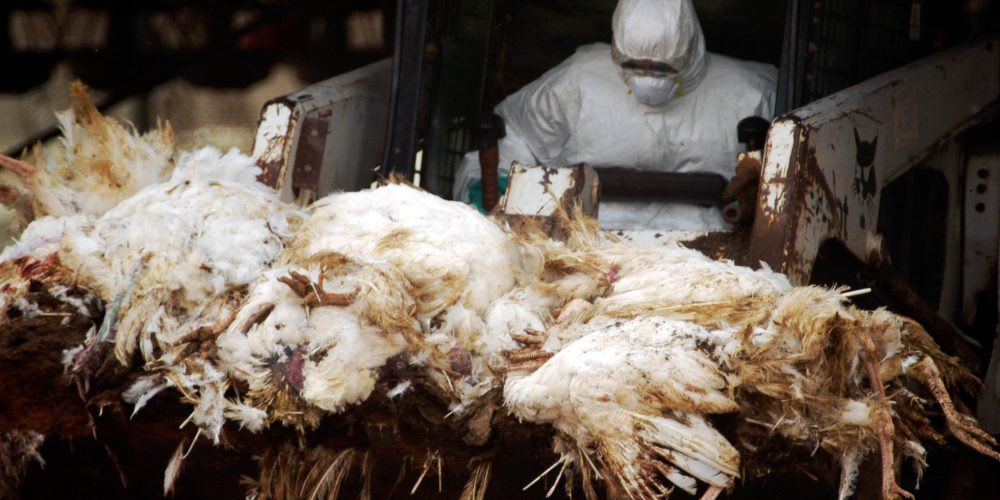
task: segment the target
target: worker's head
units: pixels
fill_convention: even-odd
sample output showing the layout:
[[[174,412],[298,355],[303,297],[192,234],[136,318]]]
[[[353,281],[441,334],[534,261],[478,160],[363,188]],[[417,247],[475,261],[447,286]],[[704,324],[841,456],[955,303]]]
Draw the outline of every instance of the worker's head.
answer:
[[[620,0],[613,17],[613,59],[621,66],[623,78],[634,96],[643,104],[656,107],[663,106],[673,98],[693,89],[704,75],[704,40],[698,20],[690,0]]]

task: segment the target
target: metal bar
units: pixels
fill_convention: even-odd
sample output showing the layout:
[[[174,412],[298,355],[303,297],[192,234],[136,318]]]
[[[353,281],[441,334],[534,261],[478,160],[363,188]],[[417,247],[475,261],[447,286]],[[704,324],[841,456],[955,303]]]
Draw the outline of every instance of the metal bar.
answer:
[[[812,4],[812,0],[788,0],[786,18],[786,23],[775,106],[775,116],[779,116],[802,105],[804,100],[804,78]]]
[[[422,92],[423,68],[428,8],[428,0],[399,0],[397,14],[392,90],[385,156],[381,172],[385,178],[394,173],[401,174],[412,181],[414,170],[414,163],[419,141],[418,122]]]
[[[609,168],[596,168],[601,188],[601,197],[605,199],[623,198],[632,199],[650,199],[661,201],[696,204],[708,206],[721,204],[723,191],[727,183],[721,175],[709,173],[688,173],[640,171],[613,167]]]
[[[991,357],[986,374],[983,379],[984,389],[980,396],[976,415],[986,431],[992,434],[1000,433],[1000,324],[996,329],[996,336],[993,344]],[[991,276],[990,279],[996,280],[996,286],[1000,289],[1000,272],[994,271],[995,276]],[[997,297],[997,307],[1000,308],[1000,297]],[[1000,240],[997,240],[998,247],[1000,247]],[[997,253],[1000,253],[1000,248],[996,248]]]

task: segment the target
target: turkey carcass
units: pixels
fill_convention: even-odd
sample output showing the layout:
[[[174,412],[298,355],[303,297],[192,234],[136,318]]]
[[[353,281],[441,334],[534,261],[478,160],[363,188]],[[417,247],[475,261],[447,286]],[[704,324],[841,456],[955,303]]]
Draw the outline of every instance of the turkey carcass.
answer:
[[[561,434],[556,443],[563,464],[573,463],[581,475],[588,498],[597,497],[591,480],[602,477],[608,490],[624,498],[660,498],[670,494],[665,479],[693,495],[700,480],[716,490],[729,487],[739,475],[739,453],[706,419],[707,415],[737,411],[730,375],[717,351],[720,337],[694,324],[647,316],[628,320],[599,320],[569,326],[576,338],[530,375],[515,371],[508,375],[504,388],[504,401],[515,415],[527,422],[552,424]]]
[[[918,324],[883,310],[866,312],[847,305],[839,291],[810,287],[792,289],[783,277],[767,270],[757,271],[711,260],[696,252],[679,248],[648,248],[596,239],[576,238],[586,244],[566,245],[540,242],[546,254],[546,268],[563,279],[576,281],[590,277],[590,289],[600,291],[599,283],[607,284],[582,319],[593,317],[589,323],[550,329],[545,338],[532,341],[544,357],[563,352],[594,333],[591,325],[658,317],[689,322],[712,330],[714,361],[724,370],[740,416],[749,425],[759,425],[784,438],[789,446],[825,450],[843,463],[842,494],[850,494],[860,455],[879,448],[883,461],[884,494],[888,496],[903,491],[894,483],[894,443],[920,468],[925,461],[921,439],[933,439],[937,435],[924,416],[926,400],[908,389],[907,379],[924,385],[946,414],[949,432],[971,447],[996,459],[995,442],[970,418],[957,413],[944,383],[957,390],[975,379],[953,359],[944,355]],[[517,393],[544,393],[545,389],[527,387],[532,379],[539,384],[556,379],[547,377],[509,382],[505,394],[514,412],[529,421],[531,413],[518,406]],[[748,461],[756,471],[767,470],[754,460]],[[740,443],[743,450],[753,450],[754,443]],[[556,354],[540,370],[560,356]],[[558,415],[552,425],[560,427]],[[646,411],[660,411],[654,405]]]
[[[142,135],[113,119],[101,116],[90,100],[86,86],[76,81],[70,87],[73,107],[57,114],[62,137],[47,148],[37,144],[23,161],[0,155],[0,166],[7,169],[0,177],[0,201],[16,213],[14,223],[27,226],[10,234],[17,239],[0,254],[0,310],[6,310],[11,304],[20,301],[30,281],[64,281],[55,292],[57,297],[65,297],[71,271],[62,266],[55,249],[63,234],[79,230],[126,198],[147,186],[167,180],[173,167],[173,132],[168,122]]]
[[[7,198],[14,200],[20,187],[26,187],[29,193],[32,214],[21,214],[29,220],[44,216],[67,216],[77,214],[101,215],[145,187],[167,180],[173,167],[173,131],[169,123],[158,124],[157,128],[141,135],[133,128],[101,115],[91,101],[86,87],[80,81],[70,85],[73,108],[56,114],[62,135],[58,143],[49,147],[35,146],[23,161],[0,155],[0,165],[14,171],[21,177],[23,186],[6,186]]]
[[[442,395],[457,413],[500,382],[483,360],[483,315],[494,300],[534,273],[532,261],[502,229],[466,205],[444,200],[405,184],[391,184],[368,191],[334,194],[316,202],[281,261],[253,287],[250,298],[226,333],[219,340],[221,365],[235,378],[248,382],[250,403],[287,423],[316,425],[321,411],[335,413],[367,399],[379,378],[379,370],[392,358],[422,369],[422,380],[412,380]],[[412,382],[403,381],[403,391]]]
[[[50,286],[72,285],[94,292],[106,305],[103,322],[92,331],[84,345],[66,352],[67,369],[83,381],[101,365],[105,344],[113,343],[115,355],[122,364],[131,365],[137,350],[148,373],[125,396],[139,408],[156,392],[174,385],[197,405],[193,419],[217,439],[224,409],[232,405],[222,399],[229,381],[207,358],[215,337],[228,325],[245,296],[246,288],[279,256],[303,214],[278,200],[276,192],[255,181],[259,170],[251,159],[234,150],[224,155],[211,147],[182,155],[169,181],[145,188],[94,220],[84,216],[42,218],[31,223],[25,235],[42,234],[26,255],[14,258],[57,261],[66,272],[49,281]]]

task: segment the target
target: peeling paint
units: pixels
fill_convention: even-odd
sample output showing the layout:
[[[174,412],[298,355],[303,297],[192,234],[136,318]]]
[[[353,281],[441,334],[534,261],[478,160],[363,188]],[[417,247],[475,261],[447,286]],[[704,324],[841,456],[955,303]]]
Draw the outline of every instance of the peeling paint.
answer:
[[[265,105],[262,111],[255,139],[252,156],[261,169],[261,173],[258,177],[259,181],[280,191],[284,177],[286,160],[290,137],[293,133],[296,125],[292,108],[285,99],[277,99]]]
[[[785,196],[788,173],[792,163],[792,151],[797,139],[798,131],[798,124],[791,120],[780,120],[771,126],[765,148],[760,197],[759,210],[765,221],[769,222],[775,220],[784,208],[786,200]]]
[[[554,216],[560,206],[570,210],[579,205],[585,214],[596,216],[596,197],[598,193],[597,176],[593,169],[585,165],[562,168],[538,167],[528,167],[515,163],[511,169],[507,191],[498,205],[498,212],[511,215]]]

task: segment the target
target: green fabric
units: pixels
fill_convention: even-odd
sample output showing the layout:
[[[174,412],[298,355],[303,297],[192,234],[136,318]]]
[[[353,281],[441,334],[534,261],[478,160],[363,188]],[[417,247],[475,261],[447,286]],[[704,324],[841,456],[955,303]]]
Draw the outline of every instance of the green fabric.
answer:
[[[485,210],[483,206],[482,185],[482,180],[480,179],[473,182],[468,189],[468,199],[470,200],[470,204],[475,206],[481,213],[485,213]],[[498,196],[501,196],[505,193],[508,182],[508,176],[498,176]]]

